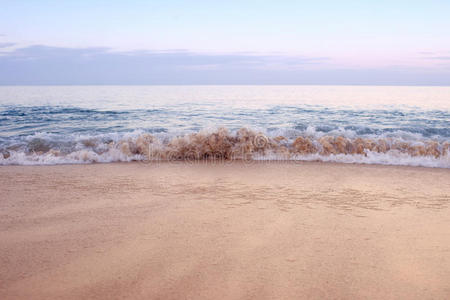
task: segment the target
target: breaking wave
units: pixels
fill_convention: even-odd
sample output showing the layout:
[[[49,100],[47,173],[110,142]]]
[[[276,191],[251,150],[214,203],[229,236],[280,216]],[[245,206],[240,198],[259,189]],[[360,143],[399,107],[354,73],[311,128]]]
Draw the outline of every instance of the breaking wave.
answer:
[[[68,135],[41,133],[25,136],[15,140],[0,144],[0,165],[37,165],[106,162],[146,161],[165,161],[176,160],[185,161],[208,160],[243,160],[248,161],[263,160],[310,161],[420,166],[450,168],[450,142],[445,139],[424,138],[423,135],[404,132],[397,132],[379,135],[359,135],[356,131],[348,130],[320,131],[313,127],[308,127],[302,130],[265,132],[243,128],[233,131],[223,128],[212,130],[203,130],[192,133],[172,136],[166,133],[151,133],[140,131],[91,135],[72,134]]]

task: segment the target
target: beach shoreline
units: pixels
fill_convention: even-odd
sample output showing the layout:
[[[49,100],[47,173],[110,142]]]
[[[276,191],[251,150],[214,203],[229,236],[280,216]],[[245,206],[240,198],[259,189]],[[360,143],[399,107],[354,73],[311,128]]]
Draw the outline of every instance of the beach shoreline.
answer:
[[[112,299],[121,298],[144,299],[244,299],[248,298],[269,299],[369,298],[400,299],[447,298],[450,294],[450,173],[448,169],[420,167],[286,161],[216,162],[201,161],[192,163],[174,162],[85,164],[42,166],[0,166],[2,196],[0,202],[0,299]]]

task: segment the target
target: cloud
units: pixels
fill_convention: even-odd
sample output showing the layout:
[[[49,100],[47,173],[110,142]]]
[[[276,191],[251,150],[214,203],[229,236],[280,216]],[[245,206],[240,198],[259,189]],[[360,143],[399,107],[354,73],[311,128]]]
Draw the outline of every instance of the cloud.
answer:
[[[168,68],[176,68],[211,65],[216,65],[220,67],[245,66],[260,66],[276,64],[283,65],[290,67],[308,64],[316,64],[327,59],[322,57],[290,57],[270,55],[216,54],[204,54],[194,53],[180,49],[160,51],[150,51],[146,50],[126,52],[114,52],[108,48],[69,48],[51,47],[38,45],[17,49],[8,56],[9,61],[31,60],[49,63],[61,62],[62,59],[66,63],[75,62],[79,64],[87,63],[95,63],[100,65],[107,62],[111,66],[115,65],[123,67],[125,64],[138,65],[153,68],[161,67]]]
[[[450,54],[450,52],[445,51],[443,52],[420,52],[418,53],[422,55],[422,58],[433,60],[450,60],[450,56],[446,54]]]
[[[330,64],[330,58],[324,57],[289,56],[278,54],[260,55],[253,53],[211,54],[195,53],[180,49],[160,51],[147,51],[116,52],[108,48],[68,48],[37,45],[5,52],[0,57],[0,84],[6,85],[31,84],[185,84],[441,84],[450,85],[450,74],[424,72],[420,70],[403,69],[399,68],[348,70],[345,69],[333,69]]]
[[[427,51],[423,51],[418,53],[421,55],[432,55],[435,53]]]
[[[442,60],[450,60],[450,56],[438,56],[434,57],[429,57],[429,59]]]
[[[9,47],[16,45],[15,43],[0,43],[0,48],[4,48]]]

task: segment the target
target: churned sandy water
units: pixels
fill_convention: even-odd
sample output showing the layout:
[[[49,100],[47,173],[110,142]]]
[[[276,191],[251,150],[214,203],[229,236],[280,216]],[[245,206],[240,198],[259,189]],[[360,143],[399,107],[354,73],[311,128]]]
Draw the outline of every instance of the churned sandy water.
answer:
[[[450,87],[359,86],[6,86],[0,88],[0,165],[41,165],[158,160],[185,160],[215,157],[227,159],[317,161],[450,168]]]
[[[129,163],[44,166],[0,166],[0,299],[279,299],[352,299],[447,299],[450,295],[450,171],[446,169],[304,162],[249,162],[215,163],[205,161],[197,163]]]

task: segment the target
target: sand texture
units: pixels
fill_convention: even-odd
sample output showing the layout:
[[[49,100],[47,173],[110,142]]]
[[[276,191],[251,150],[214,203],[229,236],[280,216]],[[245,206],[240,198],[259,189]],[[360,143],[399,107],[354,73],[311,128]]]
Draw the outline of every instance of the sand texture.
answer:
[[[129,163],[27,167],[23,166],[0,167],[0,299],[371,299],[450,299],[450,170],[444,169],[322,163],[238,163],[226,164],[205,162],[196,164],[180,163]]]

